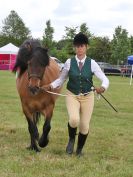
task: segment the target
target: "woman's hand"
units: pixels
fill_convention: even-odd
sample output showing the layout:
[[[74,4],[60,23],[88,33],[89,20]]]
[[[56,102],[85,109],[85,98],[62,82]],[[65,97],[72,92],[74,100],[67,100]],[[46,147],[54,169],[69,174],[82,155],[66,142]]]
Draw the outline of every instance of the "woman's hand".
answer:
[[[103,87],[97,87],[99,88],[95,88],[96,93],[99,94],[103,93],[105,90],[105,88]]]
[[[43,89],[46,91],[51,91],[53,89],[52,85],[49,84],[47,85],[42,86],[42,90]]]

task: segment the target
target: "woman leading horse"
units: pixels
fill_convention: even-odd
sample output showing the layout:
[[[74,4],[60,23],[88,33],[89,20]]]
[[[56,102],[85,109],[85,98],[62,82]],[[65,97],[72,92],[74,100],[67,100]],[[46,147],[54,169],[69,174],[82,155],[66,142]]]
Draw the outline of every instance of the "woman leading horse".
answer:
[[[43,85],[46,85],[50,83],[59,77],[60,72],[59,68],[57,64],[54,60],[50,59],[47,53],[47,49],[42,48],[39,42],[35,40],[26,40],[21,46],[18,53],[16,63],[13,69],[13,72],[17,72],[18,74],[17,81],[16,79],[16,84],[19,96],[20,96],[22,108],[28,123],[28,127],[31,139],[31,143],[30,144],[29,149],[35,150],[36,152],[40,151],[39,147],[37,146],[43,147],[47,146],[48,142],[49,142],[48,137],[49,132],[51,128],[50,122],[53,114],[53,110],[55,105],[55,103],[57,96],[55,95],[50,94],[42,90]],[[39,135],[37,125],[38,120],[40,116],[41,113],[45,118],[45,121],[43,127],[43,132],[40,138],[39,139]],[[59,93],[61,89],[58,89],[54,91],[58,93]]]

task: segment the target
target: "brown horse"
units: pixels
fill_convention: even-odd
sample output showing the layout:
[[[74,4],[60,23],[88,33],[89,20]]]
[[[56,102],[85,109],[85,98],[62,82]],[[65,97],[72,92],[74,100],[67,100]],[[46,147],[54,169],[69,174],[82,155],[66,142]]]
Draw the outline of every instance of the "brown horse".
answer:
[[[18,70],[18,77],[16,81],[17,89],[21,100],[22,108],[28,123],[28,127],[31,139],[31,143],[29,147],[29,149],[35,150],[36,152],[40,151],[39,147],[37,146],[43,147],[47,146],[48,142],[49,142],[48,135],[51,128],[50,124],[57,96],[46,92],[41,89],[43,86],[48,84],[55,80],[57,78],[58,78],[60,73],[59,68],[57,64],[54,60],[50,59],[47,53],[47,50],[41,47],[37,41],[31,40],[32,41],[28,41],[24,42],[20,48],[18,54],[17,60],[13,70],[14,72]],[[41,137],[39,139],[39,135],[37,125],[38,120],[40,116],[41,113],[45,118],[45,122],[43,126],[43,132]],[[59,93],[61,89],[58,89],[54,91],[58,93]]]

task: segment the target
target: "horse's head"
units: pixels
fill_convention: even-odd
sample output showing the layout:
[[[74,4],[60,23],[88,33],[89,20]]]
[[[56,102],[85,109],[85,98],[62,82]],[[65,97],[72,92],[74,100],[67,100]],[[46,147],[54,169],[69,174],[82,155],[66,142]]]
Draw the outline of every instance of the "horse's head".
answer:
[[[32,54],[35,49],[35,48],[40,47],[41,47],[41,42],[40,44],[39,40],[33,39],[28,39],[24,41],[19,48],[19,49],[16,60],[15,64],[12,71],[13,71],[15,74],[19,67],[19,76],[20,76],[24,73],[27,68],[27,64],[28,62],[31,58]]]
[[[49,65],[49,57],[47,53],[47,50],[41,47],[37,47],[33,52],[31,59],[28,62],[28,73],[29,85],[29,89],[31,93],[35,95],[38,94],[40,86],[41,81],[43,78],[43,77],[45,70],[46,66]]]

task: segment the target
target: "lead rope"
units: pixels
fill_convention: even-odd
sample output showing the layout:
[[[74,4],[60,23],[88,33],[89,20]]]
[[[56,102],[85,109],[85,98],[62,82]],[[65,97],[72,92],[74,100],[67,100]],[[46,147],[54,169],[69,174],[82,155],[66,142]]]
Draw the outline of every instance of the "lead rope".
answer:
[[[87,92],[83,94],[75,95],[69,95],[57,93],[58,92],[47,91],[43,88],[40,88],[41,91],[44,91],[51,94],[65,97],[68,96],[85,96],[89,94],[91,92]]]

